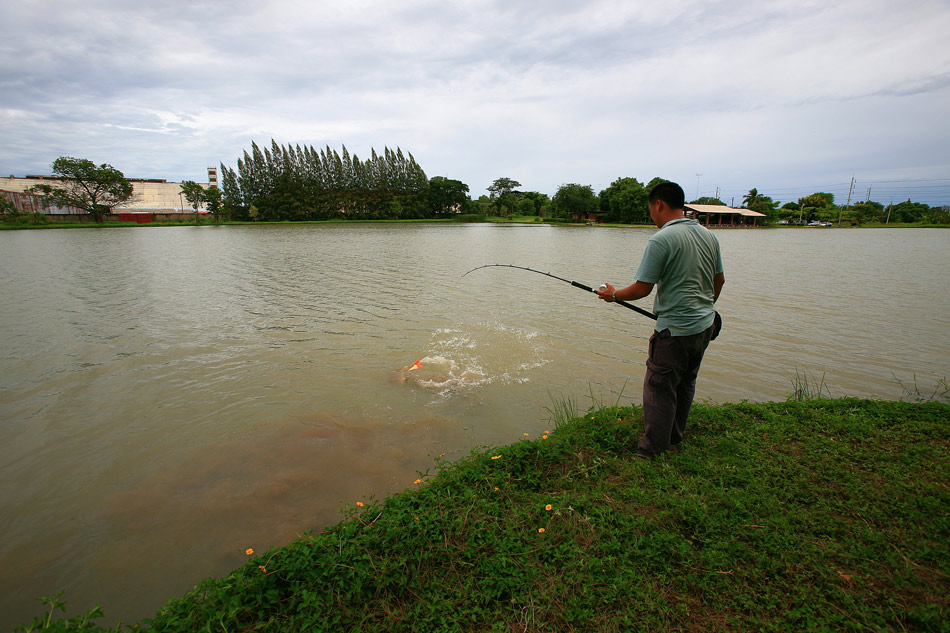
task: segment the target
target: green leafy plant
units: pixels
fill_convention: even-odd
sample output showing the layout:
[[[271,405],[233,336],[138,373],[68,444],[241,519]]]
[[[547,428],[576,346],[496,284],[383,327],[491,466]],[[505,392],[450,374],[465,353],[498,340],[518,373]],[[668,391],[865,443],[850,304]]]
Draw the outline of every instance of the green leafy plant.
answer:
[[[36,599],[49,609],[44,616],[34,618],[31,624],[17,627],[15,633],[30,633],[34,631],[48,631],[53,633],[62,632],[100,632],[113,631],[117,633],[121,630],[121,625],[117,625],[114,629],[105,629],[93,624],[92,620],[105,617],[99,606],[95,606],[84,614],[70,618],[54,619],[55,610],[66,612],[66,601],[62,599],[64,590],[53,596],[46,596]]]

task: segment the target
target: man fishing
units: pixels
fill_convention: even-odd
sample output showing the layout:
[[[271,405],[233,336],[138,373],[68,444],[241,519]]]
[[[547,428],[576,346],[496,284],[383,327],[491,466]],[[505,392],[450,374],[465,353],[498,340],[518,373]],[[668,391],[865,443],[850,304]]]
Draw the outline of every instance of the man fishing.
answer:
[[[634,301],[648,296],[656,284],[657,294],[654,304],[657,323],[650,339],[643,393],[644,431],[638,449],[638,457],[654,458],[682,441],[689,412],[695,391],[695,383],[705,349],[721,328],[721,321],[714,307],[725,281],[719,243],[709,230],[684,214],[685,195],[680,185],[668,182],[655,186],[648,195],[650,217],[660,230],[651,237],[643,254],[632,285],[619,290],[608,284],[596,294],[605,301]]]

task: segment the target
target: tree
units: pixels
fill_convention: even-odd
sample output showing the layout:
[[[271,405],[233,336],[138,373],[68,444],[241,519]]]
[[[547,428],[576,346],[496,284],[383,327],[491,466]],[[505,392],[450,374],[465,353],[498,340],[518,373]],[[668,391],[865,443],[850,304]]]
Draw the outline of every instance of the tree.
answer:
[[[226,218],[246,219],[247,211],[243,203],[236,173],[234,169],[226,167],[222,162],[221,167],[222,181],[223,211]]]
[[[743,197],[742,202],[747,208],[751,208],[751,205],[755,203],[759,196],[756,188],[753,188]]]
[[[468,185],[459,181],[440,176],[429,179],[428,198],[428,206],[431,214],[443,214],[450,211],[463,210],[470,204],[469,189]]]
[[[626,223],[649,222],[648,189],[635,178],[617,178],[607,189],[600,191],[600,210],[606,214],[605,218],[607,222]]]
[[[714,197],[705,196],[697,199],[691,202],[690,204],[706,205],[710,205],[727,206],[724,202],[719,199]]]
[[[830,212],[834,207],[834,194],[818,192],[799,199],[798,204],[800,205],[799,216],[799,222],[807,222],[814,216],[830,217]]]
[[[559,217],[585,218],[599,210],[599,202],[590,185],[584,186],[573,182],[559,187],[553,198],[553,202],[556,213]]]
[[[507,209],[509,214],[513,209],[515,204],[520,198],[516,189],[522,186],[520,182],[506,177],[502,177],[495,180],[492,185],[487,188],[488,189],[493,206],[500,211],[503,208]]]
[[[222,191],[216,187],[209,187],[204,193],[204,199],[207,205],[207,209],[212,215],[215,221],[217,222],[223,208],[222,203]]]
[[[185,197],[194,209],[196,224],[198,220],[198,211],[199,207],[205,198],[205,190],[201,185],[194,181],[188,181],[181,182],[181,192]]]
[[[17,209],[12,200],[8,199],[6,195],[2,192],[0,192],[0,217],[9,214],[17,214]]]
[[[520,216],[529,216],[538,215],[538,211],[533,200],[523,197],[515,204],[515,212]]]
[[[927,222],[933,224],[950,224],[950,206],[945,205],[940,207],[931,207],[925,220]]]
[[[921,222],[926,218],[931,207],[924,203],[919,203],[911,202],[909,198],[906,202],[890,205],[890,222],[908,223]]]
[[[775,212],[778,205],[778,201],[773,201],[770,196],[757,195],[754,201],[748,205],[749,209],[766,215],[771,220],[775,220]]]
[[[430,216],[429,179],[410,153],[385,148],[380,155],[370,147],[371,157],[363,161],[343,147],[342,156],[328,146],[319,150],[312,147],[282,146],[272,140],[269,148],[262,149],[254,141],[237,164],[237,174],[222,165],[222,181],[225,211],[233,211],[240,219],[273,220],[322,220],[345,217],[365,219],[410,218]]]
[[[133,187],[120,171],[105,163],[97,167],[91,160],[68,157],[60,157],[52,163],[53,175],[60,178],[60,185],[39,185],[33,189],[42,193],[59,206],[71,206],[91,214],[96,223],[102,223],[106,214],[132,197]]]
[[[543,193],[532,191],[521,193],[522,203],[518,207],[523,210],[523,215],[541,215],[541,210],[547,206],[550,202],[550,199],[548,195]],[[530,201],[534,210],[528,211],[527,205],[522,204],[526,201]]]
[[[520,182],[506,177],[502,177],[495,180],[492,185],[487,188],[490,193],[491,199],[495,199],[506,194],[509,194],[520,186],[522,186]]]

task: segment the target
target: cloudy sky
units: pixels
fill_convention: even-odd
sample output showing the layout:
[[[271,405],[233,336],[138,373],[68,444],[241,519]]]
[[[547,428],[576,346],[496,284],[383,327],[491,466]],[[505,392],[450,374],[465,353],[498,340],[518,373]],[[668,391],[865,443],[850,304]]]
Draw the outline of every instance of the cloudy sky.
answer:
[[[234,165],[252,140],[348,149],[362,158],[386,146],[411,152],[429,176],[441,175],[467,182],[475,198],[502,175],[520,181],[523,189],[553,194],[562,183],[581,183],[599,191],[619,177],[663,177],[681,182],[689,198],[719,193],[727,204],[753,187],[783,202],[817,191],[832,191],[842,203],[854,176],[854,199],[905,200],[950,205],[950,2],[946,0],[777,0],[630,0],[368,1],[364,0],[252,1],[19,0],[0,4],[0,175],[47,174],[54,159],[64,155],[111,163],[128,177],[205,180],[207,165]]]

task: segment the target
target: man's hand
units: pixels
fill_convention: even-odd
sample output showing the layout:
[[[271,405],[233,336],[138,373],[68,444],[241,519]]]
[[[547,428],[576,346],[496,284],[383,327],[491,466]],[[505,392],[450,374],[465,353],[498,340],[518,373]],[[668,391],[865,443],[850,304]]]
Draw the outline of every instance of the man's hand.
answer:
[[[609,283],[605,282],[606,288],[605,290],[598,290],[597,294],[599,298],[607,302],[613,302],[614,298],[615,288]]]

